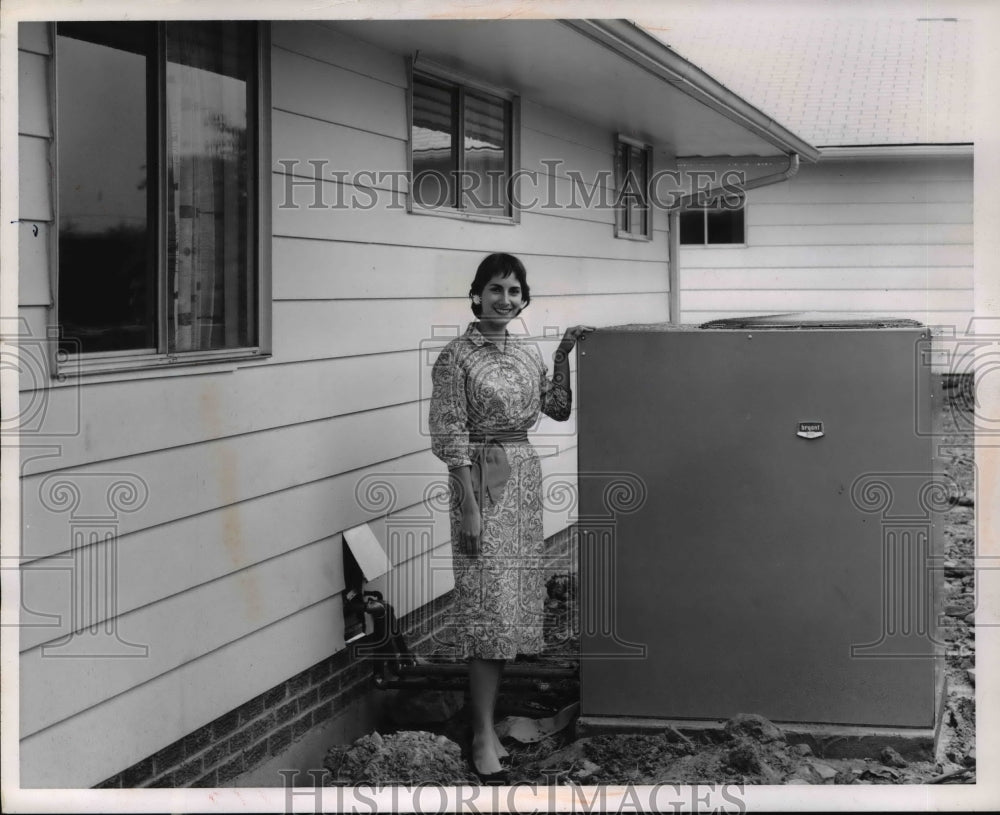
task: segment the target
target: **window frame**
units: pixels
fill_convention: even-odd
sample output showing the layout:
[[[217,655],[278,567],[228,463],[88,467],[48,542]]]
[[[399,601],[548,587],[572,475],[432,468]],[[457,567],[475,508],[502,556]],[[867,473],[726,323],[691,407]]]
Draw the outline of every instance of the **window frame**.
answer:
[[[271,81],[270,61],[271,47],[270,24],[265,21],[256,21],[255,84],[256,115],[248,121],[248,140],[252,140],[256,154],[248,172],[252,192],[248,240],[255,256],[257,293],[257,344],[245,347],[194,351],[167,351],[167,322],[163,310],[167,295],[166,245],[168,224],[166,201],[167,162],[166,157],[166,97],[160,91],[166,84],[166,20],[156,21],[156,67],[158,91],[147,114],[153,122],[156,142],[157,194],[151,228],[155,228],[157,319],[154,329],[158,348],[68,353],[59,348],[62,326],[59,314],[59,227],[60,223],[59,200],[59,103],[57,82],[59,53],[56,21],[48,24],[51,52],[49,71],[49,97],[53,135],[49,147],[52,226],[49,245],[50,261],[51,318],[50,367],[52,378],[58,381],[82,375],[163,369],[178,372],[210,364],[241,362],[267,358],[271,355],[272,303],[271,272]]]
[[[520,224],[519,185],[521,126],[520,96],[512,90],[495,86],[421,57],[407,58],[407,83],[406,102],[407,124],[407,176],[409,183],[406,198],[406,212],[410,214],[450,218],[468,221],[508,225]],[[502,99],[509,104],[510,116],[508,126],[510,149],[507,158],[510,215],[494,215],[463,210],[459,208],[414,206],[412,187],[414,175],[413,147],[414,97],[414,76],[426,77],[429,81],[455,86],[458,91],[459,101],[457,108],[458,130],[457,170],[462,171],[464,164],[463,138],[464,124],[464,96],[467,91],[484,93]]]
[[[708,213],[722,211],[723,207],[701,207],[687,211],[699,211],[702,215],[702,243],[685,243],[680,241],[680,236],[678,236],[678,245],[682,248],[708,248],[712,249],[745,248],[749,246],[748,239],[748,227],[746,215],[748,207],[746,196],[743,196],[743,203],[738,209],[743,212],[743,238],[742,242],[713,243],[708,241]],[[683,209],[679,214],[679,220],[684,214]],[[680,223],[678,219],[678,228]]]
[[[654,210],[650,198],[650,186],[653,173],[653,152],[651,144],[630,137],[623,134],[617,134],[615,139],[614,158],[615,184],[616,200],[619,191],[623,189],[625,177],[630,168],[625,168],[622,155],[623,148],[627,148],[627,155],[631,154],[631,148],[639,148],[645,155],[645,177],[642,182],[645,195],[646,224],[643,232],[637,233],[629,229],[627,222],[630,211],[627,207],[614,207],[614,236],[621,239],[639,241],[652,241],[654,229]]]

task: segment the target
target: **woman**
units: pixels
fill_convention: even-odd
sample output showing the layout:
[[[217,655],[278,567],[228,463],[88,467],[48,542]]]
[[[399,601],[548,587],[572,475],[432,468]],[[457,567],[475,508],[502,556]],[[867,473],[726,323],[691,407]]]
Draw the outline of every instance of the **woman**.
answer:
[[[561,422],[569,418],[571,403],[568,355],[591,327],[577,326],[567,329],[554,355],[554,377],[549,380],[538,346],[511,335],[506,327],[531,301],[524,265],[513,255],[497,253],[483,259],[470,288],[471,309],[478,319],[443,349],[433,368],[433,391],[429,418],[433,451],[449,467],[451,486],[451,528],[454,551],[457,636],[462,655],[468,659],[473,732],[471,756],[474,770],[483,778],[502,775],[501,758],[507,755],[493,729],[494,710],[503,662],[520,654],[536,654],[543,648],[541,471],[537,455],[525,435],[542,412]]]

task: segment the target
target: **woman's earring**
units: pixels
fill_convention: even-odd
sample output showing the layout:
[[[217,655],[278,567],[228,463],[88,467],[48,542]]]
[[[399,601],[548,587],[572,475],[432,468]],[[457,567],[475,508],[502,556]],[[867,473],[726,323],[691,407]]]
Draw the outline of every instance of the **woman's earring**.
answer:
[[[481,297],[477,295],[473,295],[472,298],[472,302],[477,305],[481,303]]]

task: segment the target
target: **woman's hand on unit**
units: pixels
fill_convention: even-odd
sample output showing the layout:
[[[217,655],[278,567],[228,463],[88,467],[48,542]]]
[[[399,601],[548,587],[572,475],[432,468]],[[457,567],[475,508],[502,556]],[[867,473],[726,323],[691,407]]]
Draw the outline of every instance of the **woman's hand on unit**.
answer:
[[[595,330],[593,326],[577,325],[566,329],[563,337],[557,349],[557,353],[561,353],[567,355],[573,350],[578,340],[585,339],[586,334]]]

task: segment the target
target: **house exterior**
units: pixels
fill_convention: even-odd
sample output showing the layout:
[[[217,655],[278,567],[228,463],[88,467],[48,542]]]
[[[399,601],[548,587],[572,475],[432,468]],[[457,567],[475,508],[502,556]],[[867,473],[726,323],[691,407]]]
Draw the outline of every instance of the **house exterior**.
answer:
[[[681,248],[680,321],[696,322],[739,315],[796,311],[839,312],[911,318],[961,337],[973,314],[973,19],[929,16],[922,7],[876,14],[702,15],[673,17],[655,32],[663,41],[820,148],[819,161],[804,165],[786,182],[748,192],[743,223],[732,234],[721,230],[716,240],[693,238]],[[940,370],[961,370],[970,361],[937,359]],[[736,165],[752,175],[776,168],[759,169],[752,162]],[[692,158],[692,167],[707,164]]]
[[[22,787],[223,786],[365,702],[372,668],[347,647],[345,632],[345,532],[370,530],[392,568],[366,586],[384,591],[400,616],[437,624],[452,583],[447,515],[434,501],[445,472],[430,452],[425,423],[433,352],[469,322],[467,286],[482,255],[510,251],[524,259],[533,291],[522,329],[540,343],[547,360],[565,326],[670,320],[677,257],[665,207],[648,200],[602,207],[600,196],[676,166],[679,155],[752,156],[761,161],[815,160],[817,151],[633,24],[620,21],[436,21],[91,24],[20,23],[18,30],[18,325],[20,353],[20,780]],[[543,421],[534,434],[546,477],[576,486],[575,416],[562,426]],[[519,191],[518,203],[446,186],[455,170]],[[545,535],[555,541],[573,521],[565,502],[545,511]],[[715,313],[708,299],[691,313]]]

